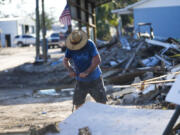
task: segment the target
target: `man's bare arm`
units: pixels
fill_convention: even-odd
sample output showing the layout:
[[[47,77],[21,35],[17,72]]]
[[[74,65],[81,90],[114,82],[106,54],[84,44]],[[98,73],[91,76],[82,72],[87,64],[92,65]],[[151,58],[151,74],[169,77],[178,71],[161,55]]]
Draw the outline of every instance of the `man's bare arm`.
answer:
[[[69,58],[64,57],[63,63],[65,67],[69,72],[70,77],[75,77],[76,75],[76,74],[71,66],[70,61],[69,63]]]

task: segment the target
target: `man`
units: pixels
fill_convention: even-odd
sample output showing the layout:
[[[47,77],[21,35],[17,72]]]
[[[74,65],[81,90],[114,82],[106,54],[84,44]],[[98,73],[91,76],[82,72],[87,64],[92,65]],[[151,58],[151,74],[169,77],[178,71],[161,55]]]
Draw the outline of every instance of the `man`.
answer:
[[[66,46],[67,48],[64,59],[64,65],[67,69],[69,72],[70,77],[75,77],[76,81],[76,85],[74,94],[73,99],[73,104],[75,105],[76,109],[80,107],[85,101],[86,96],[88,93],[94,98],[96,102],[103,103],[105,104],[107,100],[105,92],[104,83],[101,76],[102,73],[100,68],[99,65],[101,61],[100,56],[96,47],[93,41],[89,40],[88,39],[87,34],[81,30],[75,30],[67,37],[66,42]],[[73,69],[71,64],[70,64],[69,60],[72,60],[74,64],[74,69]]]

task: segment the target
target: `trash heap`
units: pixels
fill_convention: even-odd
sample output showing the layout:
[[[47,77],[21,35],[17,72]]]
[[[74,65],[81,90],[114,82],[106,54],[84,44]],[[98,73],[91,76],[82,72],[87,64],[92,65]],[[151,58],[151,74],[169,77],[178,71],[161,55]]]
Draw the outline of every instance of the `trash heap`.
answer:
[[[127,38],[119,41],[121,42],[113,42],[113,44],[102,45],[98,48],[102,59],[101,67],[103,71],[103,75],[105,84],[108,84],[107,89],[107,93],[111,93],[110,94],[109,98],[111,102],[110,104],[131,104],[142,105],[152,103],[156,106],[152,108],[162,108],[163,106],[169,108],[174,108],[174,106],[164,101],[167,94],[175,80],[177,75],[180,73],[180,65],[178,65],[179,61],[180,51],[180,43],[176,40],[172,38],[168,38],[167,40],[158,40],[144,39],[136,40],[130,37],[125,37]]]

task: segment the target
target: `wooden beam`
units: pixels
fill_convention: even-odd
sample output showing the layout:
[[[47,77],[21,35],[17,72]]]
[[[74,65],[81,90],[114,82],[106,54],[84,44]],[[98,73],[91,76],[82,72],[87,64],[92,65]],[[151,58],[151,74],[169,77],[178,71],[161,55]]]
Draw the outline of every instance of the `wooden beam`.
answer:
[[[89,25],[86,25],[86,29],[88,37],[89,38],[90,38],[89,29]],[[89,14],[87,13],[85,17],[86,17],[86,22],[90,23],[89,22]],[[85,2],[85,7],[88,12],[88,2]]]
[[[74,2],[73,2],[70,0],[69,0],[69,4],[80,9],[86,13],[92,16],[93,17],[96,15],[92,13],[91,13],[86,9],[83,8],[79,5]]]
[[[79,19],[74,17],[71,18],[75,20],[76,20],[82,23],[91,27],[96,28],[96,26],[92,24],[90,24]]]
[[[177,79],[171,79],[169,80],[163,80],[157,81],[153,81],[149,82],[151,81],[147,82],[145,80],[144,83],[139,83],[131,84],[131,86],[139,86],[140,87],[142,85],[154,84],[163,83],[173,82]]]
[[[77,17],[81,20],[82,20],[81,17],[81,9],[79,8],[77,8]],[[80,30],[82,26],[81,24],[82,23],[78,21],[78,25],[79,29]],[[77,5],[81,5],[81,1],[80,0],[76,0],[77,4]]]
[[[133,61],[137,53],[140,49],[143,44],[143,42],[141,42],[138,46],[135,51],[126,65],[124,70],[123,73],[125,73]]]
[[[93,28],[93,30],[94,36],[93,34],[94,37],[94,41],[96,45],[96,28],[97,27]],[[92,4],[92,11],[94,15],[95,13],[95,9],[96,9],[94,4]],[[96,27],[96,16],[94,16],[93,19],[93,23]]]

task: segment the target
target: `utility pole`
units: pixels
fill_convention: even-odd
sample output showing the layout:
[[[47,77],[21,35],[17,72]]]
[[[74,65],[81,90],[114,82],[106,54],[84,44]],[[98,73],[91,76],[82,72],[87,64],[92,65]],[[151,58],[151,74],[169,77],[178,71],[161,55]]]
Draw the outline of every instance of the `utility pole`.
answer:
[[[45,21],[45,17],[44,4],[44,0],[42,0],[42,27],[43,41],[43,54],[44,62],[47,62],[47,47],[46,34],[46,30]]]
[[[36,0],[36,62],[39,62],[39,58],[40,52],[39,48],[40,46],[40,37],[39,33],[40,29],[39,14],[39,0]]]

